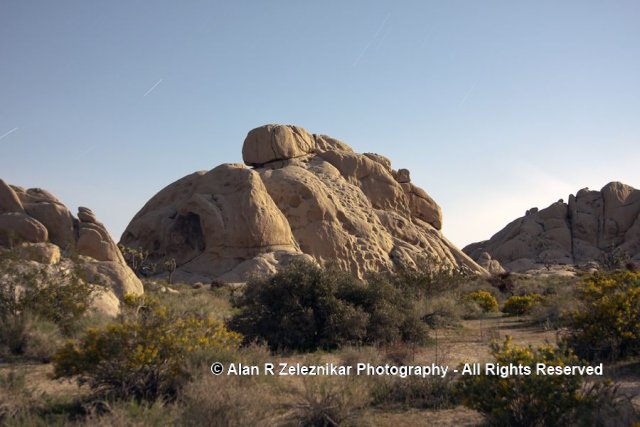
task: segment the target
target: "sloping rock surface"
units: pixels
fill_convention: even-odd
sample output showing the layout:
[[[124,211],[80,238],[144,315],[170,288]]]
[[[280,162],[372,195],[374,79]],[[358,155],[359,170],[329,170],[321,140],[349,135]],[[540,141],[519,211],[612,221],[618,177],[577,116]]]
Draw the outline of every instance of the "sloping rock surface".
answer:
[[[524,216],[513,221],[487,241],[470,244],[462,250],[479,263],[485,252],[493,259],[498,261],[507,269],[513,271],[522,271],[552,265],[578,265],[593,262],[600,262],[607,257],[616,254],[640,261],[640,190],[618,182],[611,182],[598,191],[591,191],[586,188],[578,191],[576,195],[570,195],[568,204],[560,200],[541,210],[534,208],[528,210]]]
[[[229,282],[243,282],[254,272],[273,272],[278,266],[298,257],[311,258],[322,264],[332,262],[362,278],[367,271],[389,270],[397,263],[413,266],[434,257],[446,265],[482,274],[487,272],[445,239],[441,232],[442,216],[440,208],[423,190],[410,183],[409,171],[395,172],[388,158],[373,153],[357,154],[345,143],[324,135],[313,135],[297,126],[268,125],[249,131],[242,150],[245,165],[223,164],[207,172],[196,172],[169,185],[154,196],[134,217],[122,235],[121,242],[126,246],[148,250],[152,259],[159,262],[173,257],[177,262],[177,278],[194,281],[220,278]]]

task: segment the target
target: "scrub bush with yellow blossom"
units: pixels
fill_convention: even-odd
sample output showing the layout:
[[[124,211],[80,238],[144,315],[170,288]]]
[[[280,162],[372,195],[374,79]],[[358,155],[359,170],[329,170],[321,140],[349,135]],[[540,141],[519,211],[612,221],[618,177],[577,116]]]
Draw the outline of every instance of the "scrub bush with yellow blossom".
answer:
[[[510,297],[506,300],[502,310],[505,314],[509,315],[518,316],[522,315],[529,314],[534,307],[538,305],[544,300],[543,296],[537,293],[530,294],[519,296],[515,295]]]
[[[579,375],[537,375],[536,364],[542,363],[548,366],[583,366],[583,362],[567,348],[544,345],[537,348],[516,346],[509,336],[502,344],[492,343],[492,352],[494,363],[503,366],[521,366],[531,368],[528,375],[511,372],[507,375],[496,375],[485,372],[476,376],[463,376],[458,383],[458,391],[463,404],[484,414],[488,425],[503,426],[544,426],[597,425],[596,417],[605,416],[610,417],[617,413],[621,402],[617,396],[615,388],[605,382],[591,382],[587,384],[584,377]]]
[[[498,303],[496,299],[490,292],[482,290],[478,290],[469,293],[464,296],[464,300],[477,304],[484,313],[497,312],[499,307]]]
[[[640,272],[622,271],[608,273],[596,273],[583,280],[579,285],[578,293],[582,306],[569,314],[569,332],[565,339],[567,343],[579,356],[591,360],[615,360],[640,354]]]
[[[188,314],[177,315],[156,300],[146,296],[126,296],[123,314],[119,320],[100,329],[91,328],[78,340],[69,342],[58,351],[54,357],[55,378],[76,377],[80,384],[88,384],[97,394],[113,398],[142,400],[173,399],[182,386],[191,379],[188,369],[191,361],[205,353],[214,354],[238,348],[241,341],[241,335],[230,331],[219,321]]]

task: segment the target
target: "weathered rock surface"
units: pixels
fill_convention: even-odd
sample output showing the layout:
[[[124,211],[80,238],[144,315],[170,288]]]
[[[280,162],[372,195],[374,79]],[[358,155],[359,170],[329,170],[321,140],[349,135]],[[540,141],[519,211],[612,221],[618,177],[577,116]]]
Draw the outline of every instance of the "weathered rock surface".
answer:
[[[598,191],[591,191],[585,188],[570,196],[567,204],[561,200],[542,210],[535,208],[528,210],[525,216],[515,220],[488,240],[469,245],[462,250],[478,262],[485,251],[510,271],[522,271],[552,265],[579,265],[595,261],[600,262],[607,256],[613,254],[623,254],[636,261],[640,260],[640,190],[618,182],[611,182]]]
[[[177,263],[176,278],[193,282],[206,282],[216,278],[227,283],[245,281],[251,274],[272,273],[276,267],[299,257],[311,258],[322,264],[333,262],[361,277],[368,271],[389,270],[399,263],[412,266],[433,258],[447,265],[482,274],[487,272],[445,239],[441,232],[442,216],[439,206],[421,189],[408,182],[409,171],[399,173],[392,169],[390,160],[378,154],[356,154],[346,143],[324,135],[313,135],[296,126],[268,125],[250,131],[243,145],[243,161],[253,169],[237,164],[225,164],[206,172],[196,172],[170,184],[150,199],[131,221],[122,236],[121,243],[126,246],[148,250],[152,259],[158,263],[173,257]]]
[[[306,130],[296,126],[274,125],[267,125],[252,130],[246,137],[242,152],[245,163],[250,166],[260,166],[273,161],[290,159],[306,155],[312,151],[314,147],[314,142],[313,138]]]
[[[104,226],[98,222],[94,214],[90,209],[81,207],[78,214],[79,220],[73,217],[67,208],[53,194],[41,189],[24,189],[20,187],[8,185],[0,179],[0,246],[8,247],[13,245],[25,263],[34,262],[38,265],[44,265],[54,273],[78,264],[85,273],[85,277],[91,283],[105,285],[104,289],[97,290],[96,304],[94,308],[108,315],[116,315],[119,311],[119,301],[127,293],[139,294],[143,292],[143,285],[126,264],[122,255]],[[76,257],[69,257],[68,251],[75,251]]]

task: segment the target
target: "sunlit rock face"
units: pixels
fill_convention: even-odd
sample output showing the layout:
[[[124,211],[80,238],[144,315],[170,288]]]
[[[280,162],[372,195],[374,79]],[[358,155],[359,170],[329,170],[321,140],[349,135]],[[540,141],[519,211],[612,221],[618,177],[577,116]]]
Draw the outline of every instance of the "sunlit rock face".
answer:
[[[285,125],[267,125],[249,131],[242,149],[244,164],[223,164],[207,172],[195,172],[167,186],[146,203],[129,224],[122,236],[121,243],[127,246],[148,250],[155,261],[176,258],[180,279],[191,281],[218,279],[229,282],[243,282],[253,273],[274,273],[278,266],[300,257],[312,259],[321,264],[334,263],[360,277],[369,271],[389,270],[399,263],[410,267],[434,258],[442,264],[481,274],[487,273],[441,234],[442,214],[439,206],[425,191],[411,183],[409,170],[392,170],[390,159],[374,153],[358,154],[343,142],[327,136],[311,134],[301,127]]]
[[[551,265],[572,265],[593,262],[601,262],[612,256],[624,257],[630,260],[640,261],[640,190],[618,182],[611,182],[598,191],[591,191],[585,188],[570,196],[567,204],[561,200],[542,210],[535,208],[528,210],[524,216],[515,220],[488,240],[468,245],[463,251],[479,262],[484,252],[509,270],[520,271]]]

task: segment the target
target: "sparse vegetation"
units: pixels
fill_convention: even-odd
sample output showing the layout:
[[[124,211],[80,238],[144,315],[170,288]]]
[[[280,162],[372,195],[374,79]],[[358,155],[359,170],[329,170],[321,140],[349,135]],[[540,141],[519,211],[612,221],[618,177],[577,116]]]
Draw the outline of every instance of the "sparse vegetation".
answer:
[[[79,389],[78,395],[54,400],[26,385],[24,375],[0,368],[0,423],[11,425],[231,425],[370,425],[379,413],[392,414],[400,420],[408,410],[459,413],[461,402],[485,415],[485,422],[494,425],[544,425],[577,424],[590,425],[629,424],[638,418],[634,408],[610,385],[579,377],[455,377],[400,378],[392,377],[240,377],[209,374],[208,366],[214,361],[262,366],[265,362],[322,363],[329,361],[354,366],[360,362],[400,365],[420,364],[434,352],[450,357],[449,347],[440,348],[442,336],[465,336],[468,325],[500,322],[501,316],[493,315],[500,306],[524,319],[508,319],[516,324],[533,320],[546,326],[570,326],[566,341],[582,356],[579,345],[604,324],[609,337],[630,337],[622,319],[632,320],[636,273],[614,273],[588,278],[576,288],[575,280],[510,276],[511,291],[504,294],[483,279],[472,279],[432,266],[419,271],[399,269],[396,273],[371,274],[362,282],[334,268],[302,263],[293,265],[268,278],[256,279],[244,289],[198,287],[177,283],[170,287],[145,279],[145,297],[127,297],[119,319],[99,322],[84,315],[69,322],[71,340],[64,345],[63,318],[52,316],[67,304],[64,291],[56,294],[57,302],[37,311],[26,308],[39,298],[11,299],[8,295],[25,295],[5,286],[2,301],[4,313],[20,314],[5,323],[0,333],[5,358],[47,362],[53,355],[55,376],[90,386]],[[493,356],[498,363],[578,363],[578,357],[564,347],[518,347],[509,342],[493,346]],[[632,346],[612,340],[597,358],[611,354],[633,356]],[[425,346],[430,328],[437,328],[438,347]],[[481,416],[464,408],[466,415]],[[237,331],[226,330],[224,321]]]

